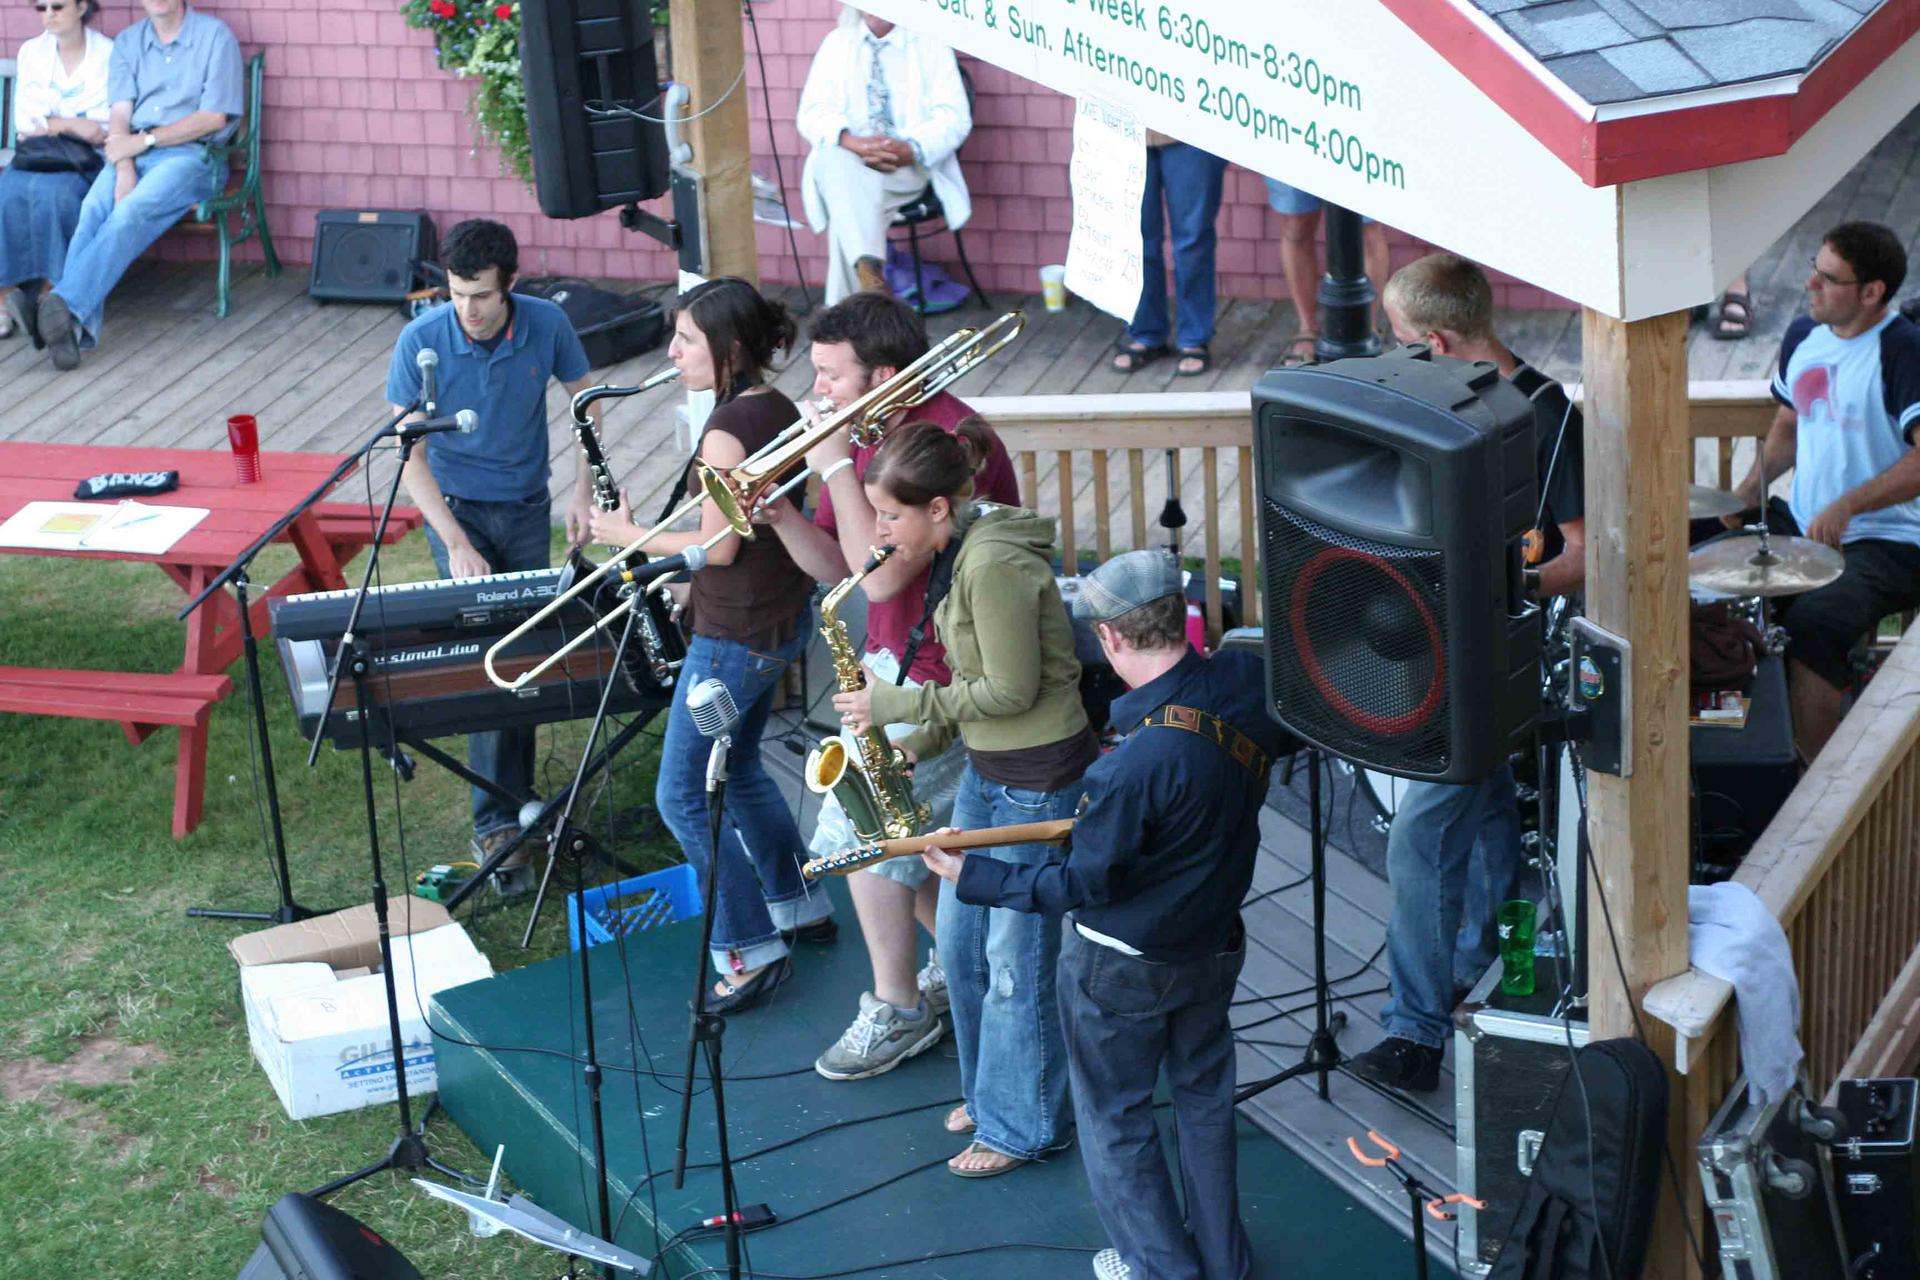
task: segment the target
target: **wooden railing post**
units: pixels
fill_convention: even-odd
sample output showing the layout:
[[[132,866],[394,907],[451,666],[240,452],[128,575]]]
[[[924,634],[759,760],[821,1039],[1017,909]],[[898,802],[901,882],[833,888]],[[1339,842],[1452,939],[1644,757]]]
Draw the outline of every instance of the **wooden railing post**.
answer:
[[[1688,801],[1687,525],[1685,491],[1691,469],[1684,311],[1627,323],[1588,309],[1583,321],[1586,445],[1587,612],[1592,621],[1631,643],[1627,736],[1632,760],[1630,777],[1589,773],[1589,826],[1594,871],[1588,893],[1590,1026],[1594,1039],[1635,1036],[1637,1002],[1651,984],[1687,969]],[[1645,1275],[1663,1278],[1693,1276],[1686,1234],[1673,1194],[1664,1191],[1658,1204]],[[1670,1151],[1682,1172],[1693,1167],[1687,1103],[1680,1077],[1671,1074]],[[1653,1047],[1672,1073],[1672,1030],[1650,1018],[1644,1020]]]

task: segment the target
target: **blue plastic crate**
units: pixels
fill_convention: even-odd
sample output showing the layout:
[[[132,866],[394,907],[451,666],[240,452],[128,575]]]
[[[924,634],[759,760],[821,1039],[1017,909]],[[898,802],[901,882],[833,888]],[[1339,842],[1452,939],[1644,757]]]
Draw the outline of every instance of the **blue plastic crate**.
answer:
[[[703,907],[696,871],[690,864],[683,863],[656,872],[585,890],[587,945],[597,945],[640,930],[662,926],[700,913]],[[566,905],[571,949],[580,949],[579,916],[574,899],[582,895],[569,894]]]

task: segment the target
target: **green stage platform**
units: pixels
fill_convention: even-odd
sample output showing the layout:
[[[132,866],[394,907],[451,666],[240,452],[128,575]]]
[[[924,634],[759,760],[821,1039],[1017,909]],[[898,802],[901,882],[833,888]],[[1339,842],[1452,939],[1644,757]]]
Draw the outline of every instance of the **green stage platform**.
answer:
[[[812,1073],[811,1061],[844,1027],[870,974],[842,881],[830,884],[844,928],[838,945],[800,948],[797,973],[772,1004],[731,1019],[726,1038],[728,1126],[741,1202],[771,1204],[781,1225],[746,1237],[753,1274],[763,1277],[897,1276],[911,1280],[1020,1280],[1091,1275],[1090,1254],[1105,1243],[1075,1151],[992,1180],[963,1180],[946,1173],[942,1162],[961,1145],[939,1122],[959,1091],[950,1040],[884,1077],[834,1084]],[[440,1102],[484,1152],[504,1142],[508,1176],[538,1202],[583,1228],[593,1225],[590,1122],[584,1082],[567,1056],[583,1048],[576,961],[562,956],[440,994],[435,1003]],[[672,1190],[672,1169],[697,919],[592,949],[591,970],[617,1241],[649,1257],[677,1230],[720,1211],[713,1107],[698,1075],[686,1189]],[[1245,1119],[1240,1124],[1241,1203],[1256,1249],[1255,1276],[1295,1280],[1412,1275],[1411,1243]],[[654,1275],[726,1274],[718,1239],[668,1249]]]

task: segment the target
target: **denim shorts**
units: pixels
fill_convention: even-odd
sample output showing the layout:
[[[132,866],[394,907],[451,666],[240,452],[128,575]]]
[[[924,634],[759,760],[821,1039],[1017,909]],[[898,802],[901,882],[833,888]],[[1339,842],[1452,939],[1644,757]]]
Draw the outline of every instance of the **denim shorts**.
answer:
[[[1269,177],[1264,179],[1268,195],[1268,203],[1275,212],[1289,216],[1297,216],[1318,213],[1324,206],[1325,202],[1321,197]],[[1372,223],[1373,219],[1363,217],[1363,222]]]

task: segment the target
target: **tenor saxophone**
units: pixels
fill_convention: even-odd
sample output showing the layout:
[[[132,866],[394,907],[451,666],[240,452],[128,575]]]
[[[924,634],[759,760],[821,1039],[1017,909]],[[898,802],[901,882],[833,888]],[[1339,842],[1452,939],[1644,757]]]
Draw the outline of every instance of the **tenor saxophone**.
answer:
[[[805,775],[807,787],[818,794],[834,794],[863,844],[915,835],[931,816],[927,806],[915,802],[902,754],[894,747],[878,724],[854,735],[858,750],[857,761],[849,752],[843,736],[824,737],[807,757]],[[863,568],[831,589],[820,606],[821,631],[831,655],[839,690],[849,693],[862,687],[866,678],[844,622],[837,617],[837,609],[849,593],[896,551],[892,545],[875,549]]]

